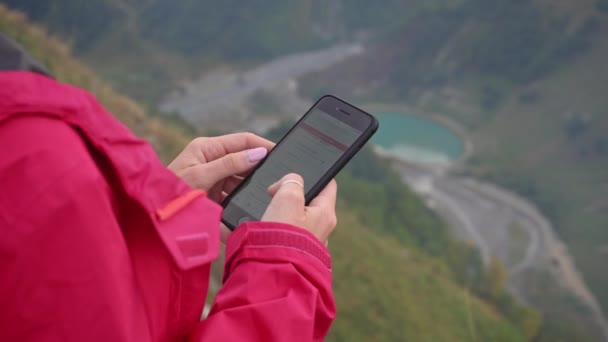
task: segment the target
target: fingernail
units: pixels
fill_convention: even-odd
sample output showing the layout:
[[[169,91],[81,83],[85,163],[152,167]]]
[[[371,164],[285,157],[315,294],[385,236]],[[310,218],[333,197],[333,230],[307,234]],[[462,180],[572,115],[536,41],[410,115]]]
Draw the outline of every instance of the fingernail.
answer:
[[[266,156],[267,152],[266,148],[262,147],[257,148],[251,149],[247,151],[247,157],[249,162],[253,163],[257,162],[261,160]]]

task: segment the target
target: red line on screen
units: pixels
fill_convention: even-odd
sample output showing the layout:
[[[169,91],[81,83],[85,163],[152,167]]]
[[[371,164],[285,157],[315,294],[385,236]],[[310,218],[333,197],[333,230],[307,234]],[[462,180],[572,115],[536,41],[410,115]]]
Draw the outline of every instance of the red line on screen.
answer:
[[[349,147],[345,145],[336,140],[329,136],[323,133],[311,126],[305,123],[301,123],[300,126],[305,130],[315,136],[321,139],[325,142],[337,148],[342,151],[346,151]]]

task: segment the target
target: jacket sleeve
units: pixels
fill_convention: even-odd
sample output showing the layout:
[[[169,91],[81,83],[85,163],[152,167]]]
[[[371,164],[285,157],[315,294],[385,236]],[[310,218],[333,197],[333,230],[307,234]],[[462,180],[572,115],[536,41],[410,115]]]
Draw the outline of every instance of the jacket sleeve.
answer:
[[[278,223],[256,223],[244,223],[231,235],[227,243],[224,285],[216,297],[208,318],[200,323],[191,337],[191,342],[214,341],[322,341],[328,332],[336,312],[331,286],[331,260],[327,249],[312,235],[305,230]]]

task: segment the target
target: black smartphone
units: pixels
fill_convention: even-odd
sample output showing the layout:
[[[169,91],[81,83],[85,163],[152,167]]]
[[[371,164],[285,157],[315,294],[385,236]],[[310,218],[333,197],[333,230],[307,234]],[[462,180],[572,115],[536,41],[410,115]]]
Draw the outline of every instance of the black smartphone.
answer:
[[[222,204],[224,208],[222,222],[233,231],[242,222],[259,221],[272,199],[266,189],[288,173],[297,173],[304,178],[306,205],[310,202],[337,174],[377,131],[379,125],[377,120],[370,114],[331,95],[327,95],[318,100],[313,106],[289,131],[272,150],[225,200]]]

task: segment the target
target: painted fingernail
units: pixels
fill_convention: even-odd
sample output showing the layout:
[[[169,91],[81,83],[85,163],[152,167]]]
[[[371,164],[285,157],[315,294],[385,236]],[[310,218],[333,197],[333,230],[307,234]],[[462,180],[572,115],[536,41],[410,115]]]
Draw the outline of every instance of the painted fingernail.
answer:
[[[266,156],[267,152],[266,148],[262,147],[258,147],[260,148],[255,148],[247,151],[247,157],[249,162],[253,163],[257,162],[261,160]]]

